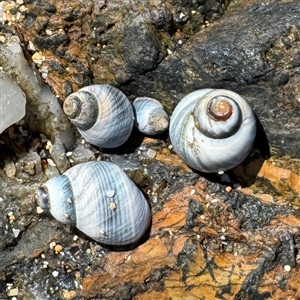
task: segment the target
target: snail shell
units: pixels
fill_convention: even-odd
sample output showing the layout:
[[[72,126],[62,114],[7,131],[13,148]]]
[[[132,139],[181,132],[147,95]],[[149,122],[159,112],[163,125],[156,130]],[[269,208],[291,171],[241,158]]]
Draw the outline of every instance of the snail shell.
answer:
[[[246,100],[236,93],[228,90],[220,89],[203,89],[194,91],[183,98],[176,107],[171,117],[170,126],[170,138],[175,151],[189,166],[199,171],[212,173],[230,169],[242,162],[247,157],[251,150],[256,134],[256,121],[254,113]]]
[[[65,100],[63,106],[64,111],[71,121],[77,128],[83,137],[90,143],[99,147],[108,148],[115,148],[125,143],[132,131],[134,120],[133,110],[130,102],[126,96],[118,89],[109,85],[93,85],[82,88],[68,96]]]
[[[146,97],[140,97],[135,99],[133,103],[133,107],[135,115],[135,127],[140,131],[148,135],[154,135],[159,134],[163,132],[168,128],[169,124],[169,119],[168,114],[164,111],[163,107],[160,102],[152,98]]]
[[[50,213],[59,221],[63,223],[75,226],[81,231],[91,238],[99,242],[111,245],[124,245],[132,243],[140,239],[143,235],[149,226],[151,218],[151,213],[147,202],[142,193],[126,174],[115,164],[108,162],[99,162],[91,161],[73,166],[62,175],[52,178],[39,188],[37,194],[39,204],[43,210],[50,210]]]

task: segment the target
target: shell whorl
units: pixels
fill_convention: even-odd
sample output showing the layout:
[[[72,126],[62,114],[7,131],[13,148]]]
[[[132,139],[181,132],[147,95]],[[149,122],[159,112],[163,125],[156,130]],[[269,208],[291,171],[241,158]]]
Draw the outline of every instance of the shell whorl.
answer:
[[[168,128],[169,124],[169,117],[160,102],[155,99],[147,97],[139,97],[134,100],[133,105],[135,116],[135,127],[140,131],[146,134],[150,135],[154,135],[159,134],[163,132]]]
[[[130,102],[126,96],[119,90],[109,85],[100,84],[85,87],[70,95],[64,100],[64,110],[70,119],[70,120],[78,129],[81,134],[87,141],[96,146],[106,148],[112,148],[117,147],[126,142],[133,128],[134,118],[133,110]]]
[[[110,245],[125,245],[135,242],[141,238],[149,226],[151,219],[151,214],[149,206],[142,193],[124,172],[115,164],[108,162],[98,162],[92,161],[85,163],[79,164],[66,171],[63,175],[52,178],[45,183],[44,187],[38,191],[38,197],[42,197],[40,204],[44,202],[47,203],[43,207],[49,207],[51,214],[62,223],[74,225],[89,237],[99,242]],[[70,208],[75,210],[73,215]],[[74,217],[76,222],[71,223]]]
[[[232,168],[242,162],[247,156],[251,150],[256,133],[256,120],[253,112],[246,100],[237,94],[231,91],[220,89],[204,89],[192,92],[183,98],[176,107],[171,117],[170,128],[170,138],[173,146],[178,155],[191,167],[202,172],[213,172],[224,171]]]
[[[51,178],[42,186],[38,190],[38,200],[39,204],[43,210],[48,211],[59,221],[62,223],[76,226],[76,211],[74,205],[74,201],[75,199],[71,183],[67,175],[60,175],[60,176]],[[56,199],[55,201],[52,199]]]
[[[99,108],[98,110],[97,100],[94,95],[85,91],[80,91],[73,93],[68,97],[65,100],[63,104],[63,109],[65,113],[76,127],[81,130],[87,130],[91,128],[95,123],[97,119]]]
[[[212,116],[210,117],[217,121],[226,121],[232,115],[232,111],[233,109],[231,103],[225,97],[221,97],[221,99],[212,99],[209,104],[207,110],[208,115]]]
[[[209,137],[214,138],[220,139],[228,137],[234,134],[238,130],[241,123],[241,117],[242,113],[239,104],[243,102],[237,94],[238,98],[232,95],[226,91],[220,90],[212,90],[212,91],[201,97],[199,99],[195,104],[193,111],[193,115],[196,126],[203,134]]]

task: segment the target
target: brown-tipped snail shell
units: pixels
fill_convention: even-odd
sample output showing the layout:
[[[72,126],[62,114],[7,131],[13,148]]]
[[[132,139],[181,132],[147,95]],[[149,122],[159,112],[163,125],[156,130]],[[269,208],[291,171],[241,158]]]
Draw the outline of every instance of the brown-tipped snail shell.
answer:
[[[132,130],[134,121],[134,116],[132,106],[127,97],[118,89],[109,85],[101,84],[84,87],[65,98],[63,107],[64,111],[71,121],[77,128],[81,134],[87,141],[96,146],[104,148],[114,148],[119,146],[126,142]]]
[[[149,206],[142,193],[126,174],[115,164],[108,162],[98,162],[92,161],[76,165],[68,170],[62,175],[50,179],[42,186],[38,190],[38,200],[39,204],[43,210],[50,210],[50,212],[58,221],[75,226],[89,237],[99,242],[110,245],[125,245],[133,243],[137,241],[142,237],[149,226],[151,218],[151,214]]]
[[[193,92],[184,97],[179,103],[172,114],[170,124],[170,138],[175,151],[189,166],[199,171],[206,172],[216,172],[228,170],[234,167],[243,161],[251,151],[256,134],[256,119],[251,107],[246,100],[236,93],[228,90],[220,89],[201,89]]]
[[[135,121],[134,126],[141,132],[148,135],[154,135],[159,134],[163,132],[168,128],[169,124],[169,117],[163,108],[160,102],[155,99],[147,97],[140,97],[135,99],[133,103],[133,107],[135,115]]]

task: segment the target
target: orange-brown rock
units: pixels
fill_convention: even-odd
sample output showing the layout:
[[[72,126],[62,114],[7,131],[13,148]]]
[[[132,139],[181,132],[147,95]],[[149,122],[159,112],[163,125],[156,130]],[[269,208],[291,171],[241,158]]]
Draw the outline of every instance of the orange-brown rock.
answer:
[[[108,248],[98,244],[74,229],[59,223],[48,215],[35,213],[34,194],[36,189],[45,179],[45,175],[33,176],[25,172],[18,163],[18,154],[35,149],[45,163],[49,156],[38,133],[18,134],[18,128],[26,125],[19,124],[9,129],[5,139],[1,136],[1,166],[15,166],[15,171],[8,176],[0,167],[0,298],[6,299],[10,288],[17,292],[20,299],[156,299],[233,299],[237,300],[296,299],[300,297],[298,278],[300,260],[299,169],[299,74],[300,60],[299,1],[272,0],[264,3],[255,0],[231,1],[210,0],[206,1],[149,0],[117,1],[27,1],[6,1],[4,12],[8,18],[0,35],[2,41],[8,26],[17,31],[29,57],[33,56],[41,73],[56,95],[62,100],[73,91],[91,83],[108,83],[119,87],[132,100],[137,96],[150,96],[159,99],[170,114],[180,99],[193,90],[207,87],[231,89],[243,95],[252,106],[258,119],[258,129],[253,151],[243,164],[224,174],[198,174],[185,165],[172,149],[167,134],[152,138],[133,132],[129,142],[114,150],[90,149],[97,159],[109,160],[121,165],[146,195],[152,210],[152,226],[138,245],[121,248]],[[52,241],[61,246],[60,252],[50,247]],[[155,150],[155,157],[147,157],[148,149]],[[224,12],[229,4],[232,8]],[[84,151],[86,143],[80,149]],[[8,146],[13,142],[15,147]]]
[[[167,199],[161,210],[154,214],[152,227],[149,240],[134,250],[124,253],[108,253],[103,263],[103,271],[89,274],[84,278],[82,294],[89,297],[98,295],[106,297],[104,290],[113,290],[120,286],[124,287],[129,283],[134,286],[138,284],[143,286],[134,299],[217,299],[221,297],[225,299],[235,299],[241,295],[241,299],[251,299],[255,296],[282,294],[274,289],[274,282],[270,281],[270,276],[277,276],[275,270],[280,269],[286,281],[292,280],[293,271],[289,272],[284,270],[284,266],[289,265],[294,271],[295,264],[288,256],[278,260],[275,254],[285,241],[285,236],[299,233],[299,219],[293,215],[276,216],[268,221],[259,229],[251,228],[245,229],[241,228],[241,221],[231,206],[222,198],[207,191],[208,185],[201,178],[195,186],[187,186],[181,192],[172,195]],[[188,216],[191,211],[191,202],[200,206],[198,213],[193,217],[193,225]],[[260,281],[255,288],[248,284],[253,276],[260,276]],[[158,281],[153,278],[158,269],[161,275]],[[288,294],[296,296],[297,290]],[[191,196],[191,190],[197,191]]]

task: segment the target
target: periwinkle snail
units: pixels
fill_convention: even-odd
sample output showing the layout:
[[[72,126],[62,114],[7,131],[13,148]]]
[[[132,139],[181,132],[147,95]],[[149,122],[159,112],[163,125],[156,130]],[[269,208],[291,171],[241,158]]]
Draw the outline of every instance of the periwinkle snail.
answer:
[[[88,142],[96,146],[104,148],[115,148],[125,143],[132,131],[134,120],[134,116],[132,106],[127,97],[118,89],[109,85],[101,84],[97,84],[84,87],[69,95],[64,101],[63,108],[65,113],[81,134]]]
[[[91,161],[73,166],[62,175],[50,179],[38,189],[37,195],[39,204],[43,210],[49,210],[52,215],[59,221],[63,223],[75,226],[81,231],[91,238],[99,242],[109,245],[125,245],[133,243],[139,240],[146,231],[149,226],[151,218],[151,214],[149,206],[142,193],[126,174],[115,164],[108,162],[101,162]]]
[[[163,108],[160,102],[155,99],[147,97],[139,97],[134,100],[133,105],[135,116],[135,121],[134,126],[141,132],[148,135],[154,135],[159,134],[163,132],[168,128],[169,124],[169,119],[168,115]]]
[[[256,134],[256,121],[255,116],[250,106],[246,100],[236,93],[228,90],[220,89],[204,89],[197,90],[185,96],[179,103],[172,114],[170,124],[170,138],[175,151],[188,165],[196,170],[210,173],[228,170],[236,166],[244,160],[251,151]]]

